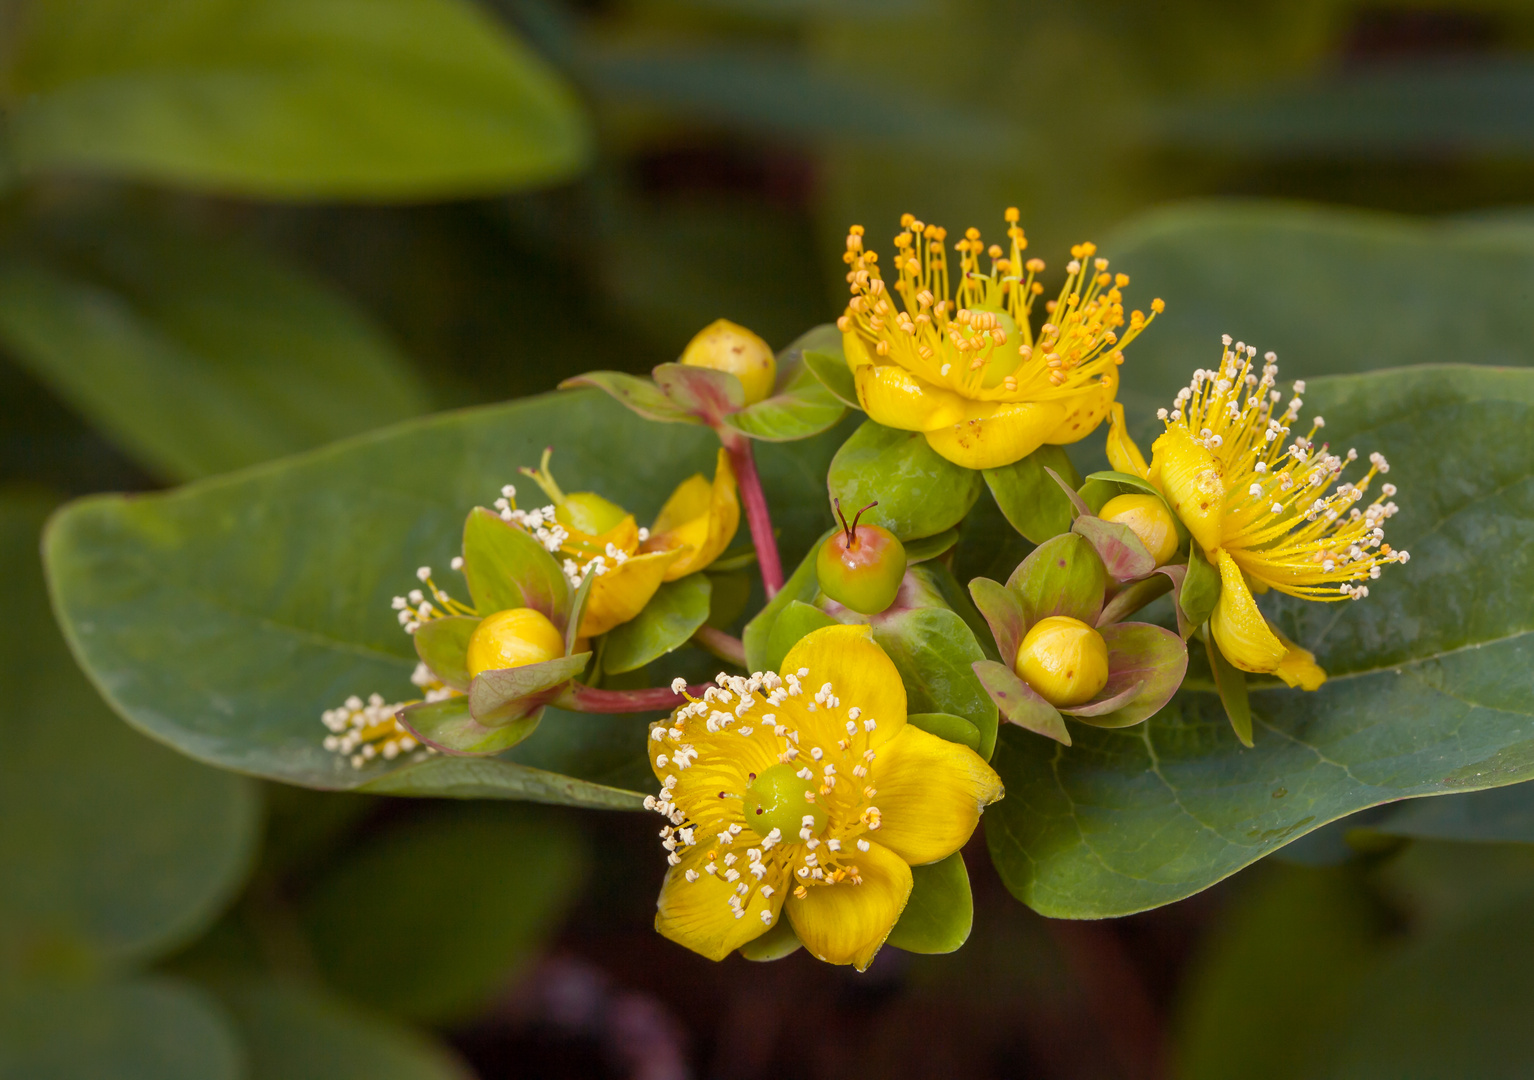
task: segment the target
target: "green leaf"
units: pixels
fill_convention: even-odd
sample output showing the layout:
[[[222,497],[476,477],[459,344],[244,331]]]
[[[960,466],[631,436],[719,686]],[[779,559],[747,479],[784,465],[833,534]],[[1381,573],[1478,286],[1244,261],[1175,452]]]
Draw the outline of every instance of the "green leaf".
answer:
[[[461,805],[444,807],[390,829],[353,851],[316,884],[302,917],[313,942],[316,962],[330,984],[357,999],[397,1015],[435,1023],[470,1018],[530,960],[578,885],[584,861],[578,835],[548,818],[502,807]]]
[[[245,196],[415,200],[549,183],[572,175],[587,158],[590,138],[575,97],[551,69],[483,10],[457,0],[271,0],[256,7],[226,0],[188,6],[169,1],[86,0],[68,7],[29,6],[12,57],[10,134],[16,167],[27,172],[61,169],[129,177]]]
[[[602,657],[603,670],[614,674],[635,670],[684,645],[709,618],[712,589],[709,575],[695,573],[662,585],[640,614],[634,619],[618,626],[608,633]]]
[[[675,403],[650,379],[613,371],[595,371],[564,380],[560,385],[561,389],[593,387],[604,391],[638,415],[653,421],[703,424],[701,419]]]
[[[1318,1063],[1314,1032],[1327,1026],[1381,950],[1380,914],[1356,873],[1340,868],[1316,869],[1275,864],[1236,884],[1235,894],[1196,957],[1182,993],[1177,1021],[1178,1075],[1185,1080],[1220,1080],[1237,1075],[1246,1080],[1295,1080]]]
[[[840,352],[806,350],[804,354],[804,364],[836,399],[853,409],[861,409],[856,392],[855,381],[844,357]]]
[[[665,363],[654,368],[652,372],[655,383],[674,403],[711,425],[722,424],[726,416],[742,408],[744,401],[744,389],[738,377],[728,372],[677,363]]]
[[[492,511],[480,506],[469,512],[463,528],[463,573],[476,610],[485,616],[509,609],[528,607],[542,612],[562,633],[566,628],[571,606],[571,592],[568,580],[550,554],[537,539],[525,530],[504,520]]]
[[[763,662],[766,666],[758,670],[781,671],[783,660],[794,645],[802,638],[814,630],[835,624],[836,620],[818,608],[797,600],[791,600],[778,614],[772,625]]]
[[[238,1029],[250,1060],[246,1080],[469,1080],[471,1074],[444,1046],[406,1027],[372,1016],[341,998],[303,985],[248,980],[216,983],[213,988]]]
[[[76,667],[52,621],[36,547],[49,502],[11,497],[0,501],[0,584],[9,610],[0,633],[0,740],[6,748],[0,762],[0,872],[0,985],[20,971],[75,975],[156,955],[188,940],[210,924],[237,891],[251,865],[260,828],[259,794],[249,781],[197,765],[132,731],[110,712]]]
[[[640,793],[596,784],[506,760],[463,757],[434,757],[393,771],[361,785],[357,790],[385,795],[471,799],[510,799],[541,803],[605,809],[639,810],[643,797]]]
[[[820,546],[835,530],[824,532],[804,556],[781,590],[745,626],[742,636],[747,655],[748,667],[752,670],[776,670],[786,649],[776,654],[769,642],[779,615],[794,601],[809,605],[820,591],[816,569],[816,554]]]
[[[1063,709],[1066,714],[1095,726],[1112,728],[1133,726],[1154,716],[1182,684],[1187,665],[1187,649],[1178,634],[1160,627],[1143,623],[1116,623],[1098,628],[1108,648],[1109,678],[1095,705]]]
[[[1410,800],[1389,808],[1381,819],[1369,823],[1368,827],[1378,832],[1417,839],[1534,844],[1534,785],[1526,782],[1497,788],[1427,799]]]
[[[442,701],[413,704],[397,713],[397,719],[417,740],[437,750],[454,755],[496,755],[518,744],[536,730],[542,715],[541,707],[534,705],[500,724],[482,723],[472,715],[469,697],[453,697]]]
[[[0,253],[0,336],[8,353],[152,473],[180,481],[234,469],[323,444],[426,411],[426,393],[394,345],[349,301],[307,275],[238,245],[199,238],[165,221],[86,217],[32,237],[25,246]]]
[[[216,1002],[198,988],[174,979],[157,977],[97,985],[69,986],[31,985],[0,997],[0,1075],[35,1080],[247,1080],[243,1048]]]
[[[989,760],[995,746],[998,711],[971,666],[985,657],[963,617],[948,608],[927,607],[904,611],[873,624],[874,640],[888,654],[899,670],[907,692],[908,713],[948,713],[968,719],[980,731],[980,755]]]
[[[713,467],[718,441],[711,432],[688,425],[651,425],[595,391],[574,391],[425,419],[245,473],[162,494],[87,498],[59,513],[45,539],[56,601],[73,646],[116,707],[134,724],[195,757],[277,779],[328,788],[351,788],[404,761],[360,769],[322,748],[321,713],[355,694],[381,693],[391,702],[419,696],[408,680],[417,660],[390,607],[390,597],[415,586],[415,567],[443,564],[460,549],[466,509],[496,493],[518,462],[536,462],[545,446],[556,445],[567,486],[619,499],[642,520],[650,520],[681,479]],[[786,559],[795,559],[829,526],[820,483],[840,433],[831,432],[784,451],[765,443],[756,457]],[[576,724],[591,739],[562,757],[563,766],[586,780],[585,761],[608,761],[613,736],[603,729]],[[629,757],[643,761],[642,738]]]
[[[967,746],[979,754],[981,746],[981,730],[972,722],[962,717],[944,713],[910,713],[907,717],[908,723],[940,738]]]
[[[730,427],[752,438],[767,441],[795,441],[821,432],[835,425],[846,413],[845,407],[820,381],[803,360],[806,345],[825,345],[828,330],[839,347],[840,336],[833,326],[820,326],[807,332],[778,355],[776,385],[771,396],[727,417],[725,423]]]
[[[1322,604],[1266,595],[1261,605],[1287,637],[1314,651],[1331,679],[1309,694],[1270,683],[1251,689],[1254,748],[1246,749],[1233,737],[1216,694],[1186,689],[1147,724],[1119,731],[1078,728],[1074,747],[1061,753],[1024,732],[1002,731],[994,761],[1010,795],[986,813],[988,843],[1001,876],[1015,895],[1046,915],[1100,918],[1142,910],[1189,896],[1314,829],[1366,807],[1403,798],[1474,790],[1534,779],[1534,745],[1527,736],[1534,694],[1530,596],[1534,591],[1534,484],[1534,444],[1522,436],[1534,423],[1534,372],[1447,366],[1314,380],[1306,404],[1326,414],[1331,445],[1385,453],[1402,509],[1389,523],[1389,542],[1412,553],[1410,564],[1388,568],[1363,602]]]
[[[910,566],[935,559],[945,554],[955,546],[959,539],[959,530],[954,528],[930,537],[924,537],[904,543],[907,565]]]
[[[1072,745],[1072,740],[1060,712],[1041,697],[1009,667],[995,661],[983,660],[972,665],[976,675],[999,710],[999,718],[1027,731],[1052,739],[1066,746]]]
[[[1190,548],[1186,574],[1178,594],[1178,602],[1190,627],[1200,627],[1207,621],[1217,605],[1222,587],[1219,571],[1210,563],[1198,545],[1193,543]]]
[[[1021,604],[1025,631],[1043,618],[1059,615],[1076,619],[1094,626],[1102,609],[1107,575],[1102,561],[1089,541],[1078,534],[1067,532],[1040,545],[1016,568],[1007,583],[1007,588],[1017,596]]]
[[[986,621],[998,649],[998,654],[1010,663],[1015,661],[1016,653],[1028,628],[1021,600],[1015,591],[987,578],[976,578],[969,583],[969,590],[978,609]]]
[[[548,701],[549,693],[583,672],[590,660],[590,651],[513,668],[483,671],[473,679],[468,696],[469,709],[478,722],[488,725],[500,725],[519,718]]]
[[[826,479],[832,497],[838,498],[847,514],[875,501],[879,504],[863,516],[863,521],[887,528],[903,541],[934,535],[957,526],[979,496],[982,481],[979,474],[952,464],[933,451],[922,434],[888,428],[866,420],[836,454]]]
[[[1246,675],[1227,660],[1215,642],[1212,635],[1206,631],[1204,638],[1208,660],[1213,674],[1217,693],[1234,732],[1243,745],[1249,748],[1253,747],[1252,718]]]
[[[913,887],[906,906],[885,944],[913,953],[938,954],[954,952],[964,944],[970,933],[973,920],[973,902],[968,874],[960,852],[955,852],[936,863],[912,867]]]
[[[448,616],[428,620],[422,623],[412,636],[418,656],[445,685],[461,691],[468,691],[473,677],[469,674],[467,653],[470,639],[482,620],[476,616]]]
[[[997,504],[1011,525],[1030,542],[1038,544],[1070,529],[1072,520],[1070,499],[1044,470],[1048,467],[1073,486],[1079,486],[1080,480],[1063,447],[1046,445],[1011,465],[984,470],[984,478]]]
[[[1155,560],[1139,538],[1127,525],[1103,520],[1094,516],[1082,515],[1071,526],[1072,531],[1088,539],[1098,553],[1109,576],[1117,582],[1129,581],[1152,573],[1156,567]]]
[[[780,916],[777,922],[764,933],[744,945],[738,950],[742,957],[753,962],[769,962],[781,959],[797,951],[801,946],[788,918]]]

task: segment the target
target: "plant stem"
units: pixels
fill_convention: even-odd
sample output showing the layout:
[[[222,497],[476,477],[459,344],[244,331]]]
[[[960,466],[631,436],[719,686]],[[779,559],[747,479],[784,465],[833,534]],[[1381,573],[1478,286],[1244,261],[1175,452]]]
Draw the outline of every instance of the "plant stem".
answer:
[[[571,684],[570,703],[575,711],[593,713],[626,713],[668,711],[684,703],[684,698],[666,687],[626,690],[606,690],[593,688],[577,682]],[[695,697],[701,696],[710,684],[698,684],[687,687],[687,692]]]
[[[715,627],[705,625],[693,634],[693,642],[721,660],[742,668],[747,668],[746,656],[743,641]]]
[[[767,504],[756,468],[750,440],[737,434],[720,435],[729,454],[757,555],[765,591],[769,600],[781,589],[784,579]]]

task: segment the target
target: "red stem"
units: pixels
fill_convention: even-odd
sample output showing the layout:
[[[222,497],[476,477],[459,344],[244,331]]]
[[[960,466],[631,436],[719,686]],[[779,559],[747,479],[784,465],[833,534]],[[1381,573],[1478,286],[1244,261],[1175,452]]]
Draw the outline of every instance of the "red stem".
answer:
[[[750,440],[737,435],[722,436],[725,446],[729,454],[757,555],[766,594],[769,601],[782,587],[784,579],[767,504],[756,469]]]
[[[596,713],[626,713],[668,711],[684,703],[684,698],[666,687],[626,690],[606,690],[593,688],[574,681],[570,689],[570,707],[579,712]],[[700,684],[687,687],[687,692],[699,698],[708,688],[709,684]]]
[[[718,658],[742,668],[747,666],[744,644],[741,640],[717,628],[706,625],[699,628],[693,635],[693,641]]]

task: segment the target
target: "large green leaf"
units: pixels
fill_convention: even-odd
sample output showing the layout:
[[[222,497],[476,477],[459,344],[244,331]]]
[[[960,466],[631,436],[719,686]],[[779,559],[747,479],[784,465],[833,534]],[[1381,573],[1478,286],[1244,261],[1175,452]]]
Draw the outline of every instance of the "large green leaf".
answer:
[[[132,723],[200,759],[269,777],[320,787],[350,787],[372,779],[391,766],[356,769],[321,747],[320,713],[354,695],[377,691],[393,702],[413,697],[414,650],[390,610],[390,597],[414,586],[417,565],[443,566],[457,552],[466,508],[492,500],[519,464],[536,462],[545,446],[555,445],[568,488],[603,493],[649,521],[681,478],[712,468],[718,441],[704,428],[646,422],[596,391],[588,389],[428,418],[257,469],[153,496],[90,498],[66,508],[53,523],[46,542],[58,610],[77,653],[109,699]],[[839,432],[784,447],[761,443],[756,456],[786,559],[796,559],[829,524],[820,484]],[[558,770],[610,784],[615,733],[584,720],[567,728],[581,739],[561,752]],[[545,728],[515,751],[518,760],[538,768],[552,767],[530,757],[553,735]],[[643,760],[643,722],[630,719],[633,745],[618,739],[625,755]],[[450,591],[462,596],[462,583],[438,579]]]
[[[79,672],[52,622],[36,549],[48,503],[10,498],[0,503],[0,578],[9,613],[0,631],[0,744],[0,928],[0,986],[16,971],[80,971],[148,956],[189,938],[210,923],[238,887],[250,865],[259,824],[257,793],[248,781],[195,764],[132,731],[115,718]]]
[[[1182,205],[1143,216],[1103,247],[1114,255],[1114,266],[1131,274],[1136,295],[1160,295],[1168,308],[1127,351],[1120,394],[1136,432],[1149,434],[1155,408],[1167,405],[1196,369],[1218,363],[1221,333],[1277,353],[1283,380],[1407,365],[1452,362],[1524,366],[1534,363],[1534,338],[1529,333],[1527,298],[1534,285],[1534,233],[1483,223],[1427,223],[1375,213],[1289,204],[1212,202]]]
[[[1267,597],[1263,604],[1288,636],[1313,650],[1332,678],[1313,694],[1254,684],[1251,699],[1255,749],[1241,748],[1215,695],[1187,690],[1141,727],[1116,732],[1079,728],[1069,749],[1020,730],[1004,730],[994,759],[1009,795],[984,817],[993,858],[1012,892],[1042,913],[1075,918],[1126,914],[1189,896],[1309,831],[1359,809],[1394,799],[1498,786],[1534,777],[1534,647],[1529,636],[1534,620],[1534,452],[1534,372],[1463,367],[1429,367],[1314,381],[1306,398],[1327,415],[1333,447],[1382,451],[1390,460],[1402,510],[1390,523],[1389,541],[1413,554],[1409,565],[1389,568],[1363,602],[1326,604]]]
[[[515,809],[496,805],[452,805],[371,838],[319,881],[304,914],[319,967],[331,983],[356,998],[400,1015],[435,1021],[465,1018],[510,980],[548,932],[580,878],[582,857],[577,835]]]
[[[468,1080],[470,1074],[445,1047],[407,1028],[373,1017],[340,998],[298,985],[247,981],[216,984],[214,988],[242,1037],[248,1061],[246,1080]]]
[[[862,507],[878,502],[862,516],[863,522],[883,526],[903,540],[935,535],[958,525],[978,498],[983,485],[982,473],[954,465],[933,451],[921,433],[896,430],[867,419],[836,453],[825,481],[831,496],[838,499],[849,522]]]
[[[459,0],[269,0],[255,5],[234,0],[82,0],[72,4],[33,3],[23,7],[12,62],[10,154],[21,170],[68,169],[121,175],[254,196],[390,199],[498,190],[568,177],[586,157],[588,137],[576,100],[549,67],[475,5]]]
[[[156,978],[106,985],[6,987],[10,993],[0,995],[0,1076],[28,1080],[247,1080],[241,1045],[218,1007],[205,993],[176,979]]]
[[[316,280],[246,249],[195,237],[164,222],[92,219],[54,230],[25,247],[0,253],[0,340],[7,352],[151,472],[174,481],[208,475],[306,449],[426,411],[425,392],[396,350],[359,310]]]
[[[709,619],[711,584],[707,574],[694,573],[672,582],[664,583],[636,618],[618,626],[608,633],[602,656],[603,670],[614,674],[636,670],[683,645]]]

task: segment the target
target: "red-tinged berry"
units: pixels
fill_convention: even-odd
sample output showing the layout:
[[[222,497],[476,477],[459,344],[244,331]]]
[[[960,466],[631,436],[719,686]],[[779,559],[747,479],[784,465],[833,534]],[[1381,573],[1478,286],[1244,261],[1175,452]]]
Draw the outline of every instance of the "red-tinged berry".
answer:
[[[884,611],[894,602],[906,569],[906,554],[903,544],[891,532],[879,526],[859,524],[860,515],[878,503],[872,503],[858,511],[850,525],[836,500],[836,510],[843,528],[825,541],[817,556],[817,571],[821,589],[829,598],[858,613],[869,615]]]

